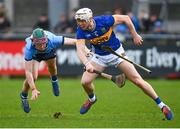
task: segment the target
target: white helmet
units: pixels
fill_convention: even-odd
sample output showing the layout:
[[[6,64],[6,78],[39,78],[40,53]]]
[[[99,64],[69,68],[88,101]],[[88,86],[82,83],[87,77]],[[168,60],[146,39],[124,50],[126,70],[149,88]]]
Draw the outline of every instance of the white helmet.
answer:
[[[78,10],[75,14],[75,19],[78,20],[76,19],[85,20],[87,23],[89,21],[92,16],[93,18],[93,14],[91,9],[87,8],[82,8]]]

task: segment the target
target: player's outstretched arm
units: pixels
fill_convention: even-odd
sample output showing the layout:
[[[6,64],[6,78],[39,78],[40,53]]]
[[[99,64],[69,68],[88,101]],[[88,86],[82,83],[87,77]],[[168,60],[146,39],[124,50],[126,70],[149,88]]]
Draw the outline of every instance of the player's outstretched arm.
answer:
[[[77,39],[64,37],[64,44],[67,45],[75,45],[77,41]]]
[[[115,22],[114,24],[116,25],[117,24],[125,23],[128,27],[130,31],[133,38],[135,44],[137,45],[141,45],[143,40],[142,41],[142,37],[137,33],[133,24],[129,16],[127,15],[113,15]]]
[[[32,63],[34,62],[30,61],[25,61],[25,73],[26,79],[32,91],[32,95],[31,99],[33,100],[37,99],[40,94],[40,93],[37,89],[34,82],[32,71],[33,71],[33,68],[32,65],[33,67]]]

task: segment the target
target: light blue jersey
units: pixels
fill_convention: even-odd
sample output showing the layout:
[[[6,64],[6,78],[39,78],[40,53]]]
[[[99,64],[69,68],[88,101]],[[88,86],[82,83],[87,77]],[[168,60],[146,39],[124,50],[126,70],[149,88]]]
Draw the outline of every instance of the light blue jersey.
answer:
[[[111,53],[103,50],[101,50],[100,46],[108,46],[112,48],[115,51],[119,48],[121,44],[119,40],[116,37],[112,27],[113,27],[115,21],[114,20],[113,16],[95,16],[97,17],[93,17],[94,22],[95,26],[95,29],[91,31],[87,30],[82,30],[79,26],[77,29],[77,39],[85,39],[90,42],[93,48],[95,53],[99,55],[107,55]]]
[[[25,39],[26,43],[25,50],[25,57],[24,57],[26,61],[29,61],[33,59],[39,61],[43,60],[47,60],[55,57],[56,55],[56,50],[59,46],[64,44],[64,37],[62,36],[57,36],[52,33],[48,31],[44,31],[47,36],[48,40],[47,47],[44,51],[40,51],[36,49],[32,42],[31,37],[29,37]]]

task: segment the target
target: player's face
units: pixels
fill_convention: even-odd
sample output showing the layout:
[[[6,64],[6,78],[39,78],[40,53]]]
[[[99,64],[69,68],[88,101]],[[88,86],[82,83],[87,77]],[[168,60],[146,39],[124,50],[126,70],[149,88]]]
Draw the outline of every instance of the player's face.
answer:
[[[89,22],[87,22],[84,20],[77,19],[76,21],[78,26],[83,30],[87,30],[89,26]]]
[[[46,49],[47,45],[46,43],[41,44],[40,42],[39,44],[35,44],[35,48],[38,50],[43,51]]]
[[[36,40],[37,39],[33,40],[33,41],[36,49],[42,51],[44,51],[46,49],[47,45],[47,40],[48,42],[47,38],[43,39],[38,40],[40,39]]]

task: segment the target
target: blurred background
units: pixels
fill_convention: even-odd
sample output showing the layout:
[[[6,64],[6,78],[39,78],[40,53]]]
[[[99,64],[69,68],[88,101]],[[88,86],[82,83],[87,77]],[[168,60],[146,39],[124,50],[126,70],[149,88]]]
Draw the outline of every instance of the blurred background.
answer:
[[[148,68],[153,71],[152,75],[148,75],[142,71],[138,70],[144,77],[155,78],[180,78],[180,5],[180,0],[97,0],[25,0],[0,0],[0,76],[20,76],[24,75],[23,53],[25,44],[24,39],[29,36],[34,28],[39,27],[50,31],[58,35],[63,35],[71,37],[75,37],[76,23],[73,17],[78,8],[85,7],[91,8],[94,13],[94,16],[101,15],[109,15],[118,14],[129,15],[137,31],[144,38],[144,45],[139,47],[134,45],[132,41],[132,38],[126,25],[124,24],[120,24],[114,27],[115,32],[123,44],[127,54],[131,60]],[[83,72],[81,63],[77,56],[74,46],[62,46],[57,51],[57,62],[59,75],[64,76],[80,76]],[[40,68],[40,75],[48,75],[48,72],[43,61]],[[118,69],[112,68],[108,68],[107,73],[117,74]]]

